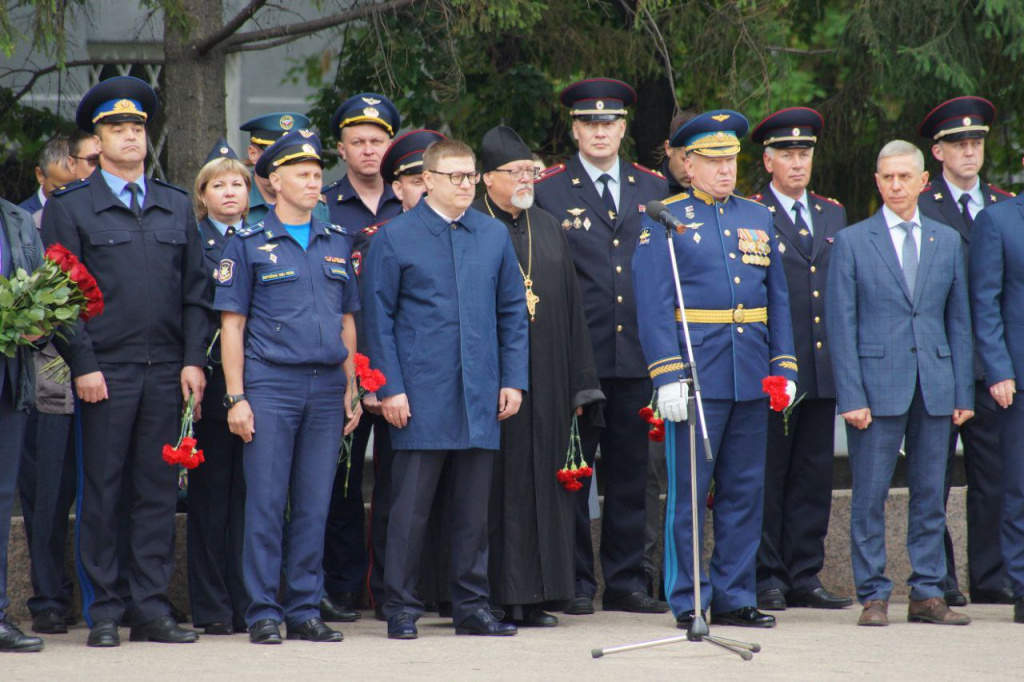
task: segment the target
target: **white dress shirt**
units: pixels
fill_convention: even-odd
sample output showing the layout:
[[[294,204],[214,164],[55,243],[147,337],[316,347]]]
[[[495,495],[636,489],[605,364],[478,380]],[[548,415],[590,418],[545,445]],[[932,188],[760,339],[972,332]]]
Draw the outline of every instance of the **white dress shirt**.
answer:
[[[797,213],[795,209],[795,204],[797,200],[786,195],[777,190],[774,185],[770,185],[771,190],[775,196],[779,204],[795,225]],[[803,194],[799,199],[803,207],[801,212],[804,220],[813,237],[814,231],[813,220],[811,215],[808,192],[804,190]]]
[[[950,191],[951,198],[955,203],[958,211],[961,211],[959,202],[962,195],[967,194],[970,198],[968,205],[968,209],[973,220],[978,214],[984,207],[984,196],[981,190],[980,178],[975,178],[975,183],[972,189],[965,191],[956,186],[946,178],[945,179]]]
[[[601,174],[607,174],[610,178],[608,185],[617,211],[620,204],[620,167],[617,157],[611,169],[604,171],[589,162],[580,153],[579,158],[583,167],[592,181],[597,193],[601,195],[604,189],[604,183],[599,181]]]
[[[915,206],[915,211],[914,215],[910,221],[905,221],[886,206],[883,205],[882,212],[889,230],[889,234],[895,249],[897,257],[902,268],[903,262],[902,250],[906,235],[904,231],[899,225],[904,222],[911,222],[914,226],[912,230],[915,241],[918,258],[920,262],[922,232],[920,212]]]

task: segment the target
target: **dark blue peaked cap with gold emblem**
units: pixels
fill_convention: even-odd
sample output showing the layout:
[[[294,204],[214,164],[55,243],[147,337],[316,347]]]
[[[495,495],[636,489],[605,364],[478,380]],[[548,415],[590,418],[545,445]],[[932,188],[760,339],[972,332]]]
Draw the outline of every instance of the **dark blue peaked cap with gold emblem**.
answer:
[[[217,141],[204,161],[204,165],[220,158],[236,160],[240,160],[235,152],[222,136]]]
[[[385,183],[390,184],[402,174],[422,172],[423,155],[427,147],[434,142],[446,139],[443,135],[435,131],[424,129],[418,129],[406,133],[395,139],[383,156],[381,161],[380,172]]]
[[[239,127],[241,131],[250,133],[251,143],[264,148],[270,146],[290,131],[309,128],[311,122],[309,118],[301,114],[292,112],[273,112],[248,120]]]
[[[746,134],[749,128],[749,123],[743,115],[733,110],[714,110],[700,114],[683,125],[673,133],[669,144],[673,147],[681,147],[690,152],[709,157],[733,156],[740,152],[740,141]]]
[[[81,130],[94,133],[94,125],[102,123],[135,122],[144,123],[159,110],[158,100],[154,91],[145,81],[129,76],[119,76],[100,82],[85,94],[79,104],[76,115],[76,123]]]
[[[764,118],[753,130],[750,137],[753,142],[762,144],[766,147],[783,148],[807,148],[814,147],[817,141],[817,137],[823,126],[823,118],[816,110],[805,107],[793,107],[778,111]]]
[[[560,95],[560,101],[564,106],[569,107],[571,116],[586,121],[610,121],[624,117],[627,113],[627,107],[635,103],[637,99],[636,91],[627,84],[619,80],[604,78],[594,78],[577,82],[565,88]]]
[[[332,116],[331,124],[332,130],[340,136],[341,131],[345,126],[368,123],[382,127],[392,138],[401,126],[401,117],[395,105],[385,96],[377,93],[361,93],[350,98],[341,104]]]
[[[265,150],[255,165],[255,172],[259,177],[268,178],[270,173],[285,165],[306,161],[314,161],[323,166],[323,161],[321,157],[322,147],[318,137],[312,130],[300,129],[286,134]]]
[[[969,138],[985,138],[996,115],[994,104],[984,98],[973,96],[963,96],[946,101],[931,111],[925,118],[919,128],[919,134],[923,137],[941,141],[952,142]]]

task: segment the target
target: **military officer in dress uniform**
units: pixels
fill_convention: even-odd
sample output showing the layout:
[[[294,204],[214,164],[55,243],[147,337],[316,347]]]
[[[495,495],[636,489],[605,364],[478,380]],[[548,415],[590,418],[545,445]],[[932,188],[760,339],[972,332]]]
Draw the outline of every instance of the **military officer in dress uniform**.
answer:
[[[264,150],[290,131],[309,128],[311,122],[307,116],[293,112],[274,112],[251,119],[240,126],[240,130],[250,134],[250,143],[247,150],[249,163],[255,166]],[[249,211],[246,218],[246,225],[254,224],[263,220],[275,202],[275,196],[273,188],[269,182],[254,173],[251,177],[251,184],[249,202]],[[330,214],[323,200],[314,209],[314,216],[322,222],[331,223]]]
[[[401,202],[381,174],[381,160],[401,122],[397,109],[385,96],[374,93],[363,93],[350,98],[340,105],[332,117],[331,128],[340,137],[336,148],[347,165],[346,175],[323,189],[332,222],[343,227],[358,240],[363,228],[381,224],[401,213]],[[374,404],[373,411],[362,419],[353,440],[350,467],[340,467],[335,482],[327,524],[324,555],[325,596],[320,609],[325,620],[343,622],[358,620],[361,595],[367,575],[367,555],[362,484],[366,449],[371,432],[386,431],[386,424]],[[366,341],[363,335],[360,312],[355,314],[358,335],[358,347],[365,353]],[[361,263],[366,251],[353,247],[353,261]],[[375,449],[381,445],[375,439]]]
[[[1014,603],[1002,557],[999,532],[1002,477],[999,438],[999,410],[987,387],[982,364],[975,356],[975,417],[951,431],[946,482],[946,497],[951,486],[957,435],[962,439],[967,480],[967,544],[970,600],[974,603]],[[921,136],[933,140],[932,154],[942,165],[942,171],[919,195],[919,208],[925,216],[951,226],[960,233],[967,258],[973,221],[983,208],[1015,196],[982,180],[980,174],[984,161],[985,139],[996,114],[994,106],[982,97],[965,96],[952,99],[936,107],[922,122],[919,129]],[[951,539],[947,530],[945,536],[947,574],[944,586],[946,602],[951,606],[963,606],[967,601],[959,588]]]
[[[851,605],[853,600],[827,592],[817,576],[823,566],[832,495],[836,396],[829,351],[825,343],[824,296],[830,251],[836,233],[846,226],[845,210],[839,203],[808,191],[816,143],[824,121],[817,111],[802,106],[777,111],[760,122],[751,133],[751,141],[764,145],[763,161],[772,181],[751,198],[767,206],[773,215],[777,249],[786,273],[802,399],[788,417],[788,428],[781,413],[769,411],[763,527],[757,565],[758,607],[764,610],[784,610],[787,605],[817,608],[843,608]]]
[[[374,484],[371,501],[369,532],[369,548],[367,584],[371,606],[378,620],[385,620],[382,609],[384,601],[384,564],[391,495],[391,476],[393,457],[389,430],[386,421],[374,419]],[[419,129],[410,131],[396,138],[381,158],[380,173],[385,186],[390,187],[401,202],[402,212],[410,210],[419,202],[426,190],[423,178],[423,152],[432,143],[446,138],[441,134],[431,130]],[[358,279],[362,280],[364,263],[374,237],[386,225],[385,221],[364,228],[355,234],[352,261]],[[364,399],[365,410],[375,416],[380,414],[380,404],[375,395],[367,395]],[[360,437],[357,429],[356,444]],[[353,476],[356,467],[353,461]]]
[[[177,627],[166,596],[172,568],[177,471],[161,461],[160,446],[177,441],[182,399],[191,394],[201,401],[205,385],[205,354],[209,333],[209,273],[203,264],[200,240],[187,192],[145,175],[146,121],[157,109],[157,96],[145,82],[128,76],[102,81],[85,95],[77,108],[77,126],[96,135],[100,146],[100,166],[88,177],[53,193],[44,210],[41,233],[46,244],[60,243],[76,254],[97,280],[107,305],[103,315],[76,325],[54,343],[70,367],[79,401],[76,407],[81,436],[77,517],[79,568],[90,646],[119,646],[118,622],[125,616],[125,604],[115,585],[118,578],[118,510],[122,495],[128,496],[130,567],[124,567],[133,605],[131,641],[188,642],[197,640],[196,632]]]
[[[650,613],[666,612],[668,605],[645,594],[645,574],[643,569],[646,475],[648,455],[647,426],[636,412],[650,401],[651,385],[643,362],[636,324],[636,307],[630,275],[631,259],[640,231],[641,214],[648,201],[667,197],[668,184],[660,174],[619,158],[618,150],[625,133],[627,108],[637,100],[631,86],[613,79],[595,78],[572,84],[561,93],[561,103],[570,109],[573,133],[580,153],[551,168],[536,182],[536,204],[556,217],[566,234],[577,273],[602,390],[606,397],[603,432],[589,423],[583,424],[583,450],[592,465],[597,448],[601,445],[600,475],[606,484],[602,526],[601,558],[605,581],[603,609]],[[576,549],[576,597],[564,611],[571,615],[592,614],[596,587],[588,502],[590,478],[577,496]]]
[[[760,537],[767,428],[767,406],[761,380],[768,375],[786,377],[790,401],[796,393],[797,370],[785,274],[771,213],[764,206],[734,194],[739,139],[747,133],[748,121],[735,111],[719,110],[702,114],[680,128],[671,139],[672,146],[685,148],[692,190],[665,201],[669,209],[685,226],[685,232],[671,232],[700,383],[714,462],[697,453],[697,500],[705,500],[711,481],[715,480],[715,544],[708,578],[702,574],[702,611],[712,605],[712,623],[758,627],[774,627],[775,618],[756,610],[756,555]],[[646,216],[632,263],[640,338],[657,394],[659,414],[671,424],[666,437],[669,489],[666,523],[665,589],[679,628],[688,629],[694,616],[689,456],[687,429],[687,358],[680,323],[665,228]],[[706,506],[699,503],[698,513],[703,517]],[[704,439],[698,424],[698,442]]]
[[[354,366],[355,334],[352,312],[359,308],[358,290],[351,267],[349,239],[342,228],[321,222],[311,214],[319,199],[322,171],[319,140],[311,130],[295,130],[271,145],[257,162],[256,173],[273,184],[278,202],[263,221],[240,231],[226,245],[219,269],[215,308],[223,312],[221,346],[227,394],[224,398],[230,430],[245,441],[244,468],[247,491],[243,553],[243,579],[251,600],[246,619],[253,644],[281,643],[279,623],[286,622],[289,638],[323,642],[341,641],[342,635],[324,624],[318,611],[323,589],[321,568],[324,530],[330,497],[328,482],[335,477],[340,439],[355,428],[360,412],[352,407]],[[277,601],[283,562],[284,570],[283,604]]]

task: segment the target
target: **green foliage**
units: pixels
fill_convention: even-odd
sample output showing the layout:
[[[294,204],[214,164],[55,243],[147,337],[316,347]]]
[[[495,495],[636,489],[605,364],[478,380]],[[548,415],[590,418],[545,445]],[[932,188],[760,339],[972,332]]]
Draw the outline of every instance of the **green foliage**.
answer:
[[[20,268],[8,279],[0,276],[0,353],[13,358],[19,346],[31,344],[25,336],[41,336],[51,334],[60,324],[77,318],[85,299],[76,286],[74,292],[68,285],[68,276],[50,260],[45,260],[43,265],[31,274]]]

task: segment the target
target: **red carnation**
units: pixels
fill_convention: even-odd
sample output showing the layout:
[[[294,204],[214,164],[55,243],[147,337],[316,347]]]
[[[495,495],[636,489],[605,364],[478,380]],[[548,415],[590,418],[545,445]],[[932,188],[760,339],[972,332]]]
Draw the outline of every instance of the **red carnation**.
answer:
[[[778,412],[784,410],[789,404],[790,399],[786,392],[787,379],[781,376],[769,376],[762,379],[762,388],[763,392],[769,395],[771,409]]]
[[[577,470],[577,478],[587,478],[591,477],[593,472],[592,468],[587,465],[584,465]]]
[[[577,480],[573,480],[565,485],[566,489],[572,492],[582,489],[583,485]]]
[[[645,406],[639,410],[639,415],[645,422],[650,423],[654,416],[654,410],[649,406]]]
[[[664,430],[664,419],[660,418],[655,418],[649,422],[651,425]]]
[[[359,376],[359,382],[361,387],[367,392],[374,393],[386,384],[386,376],[379,370],[368,370]]]
[[[649,439],[653,442],[664,442],[665,435],[665,431],[663,427],[658,427],[656,426],[649,431],[648,435]]]
[[[164,444],[162,451],[162,459],[169,465],[174,465],[178,463],[180,459],[180,453],[178,449],[173,447],[168,444]]]
[[[369,370],[370,366],[370,359],[365,355],[360,353],[356,353],[354,357],[354,364],[356,368],[358,373],[359,370]]]

